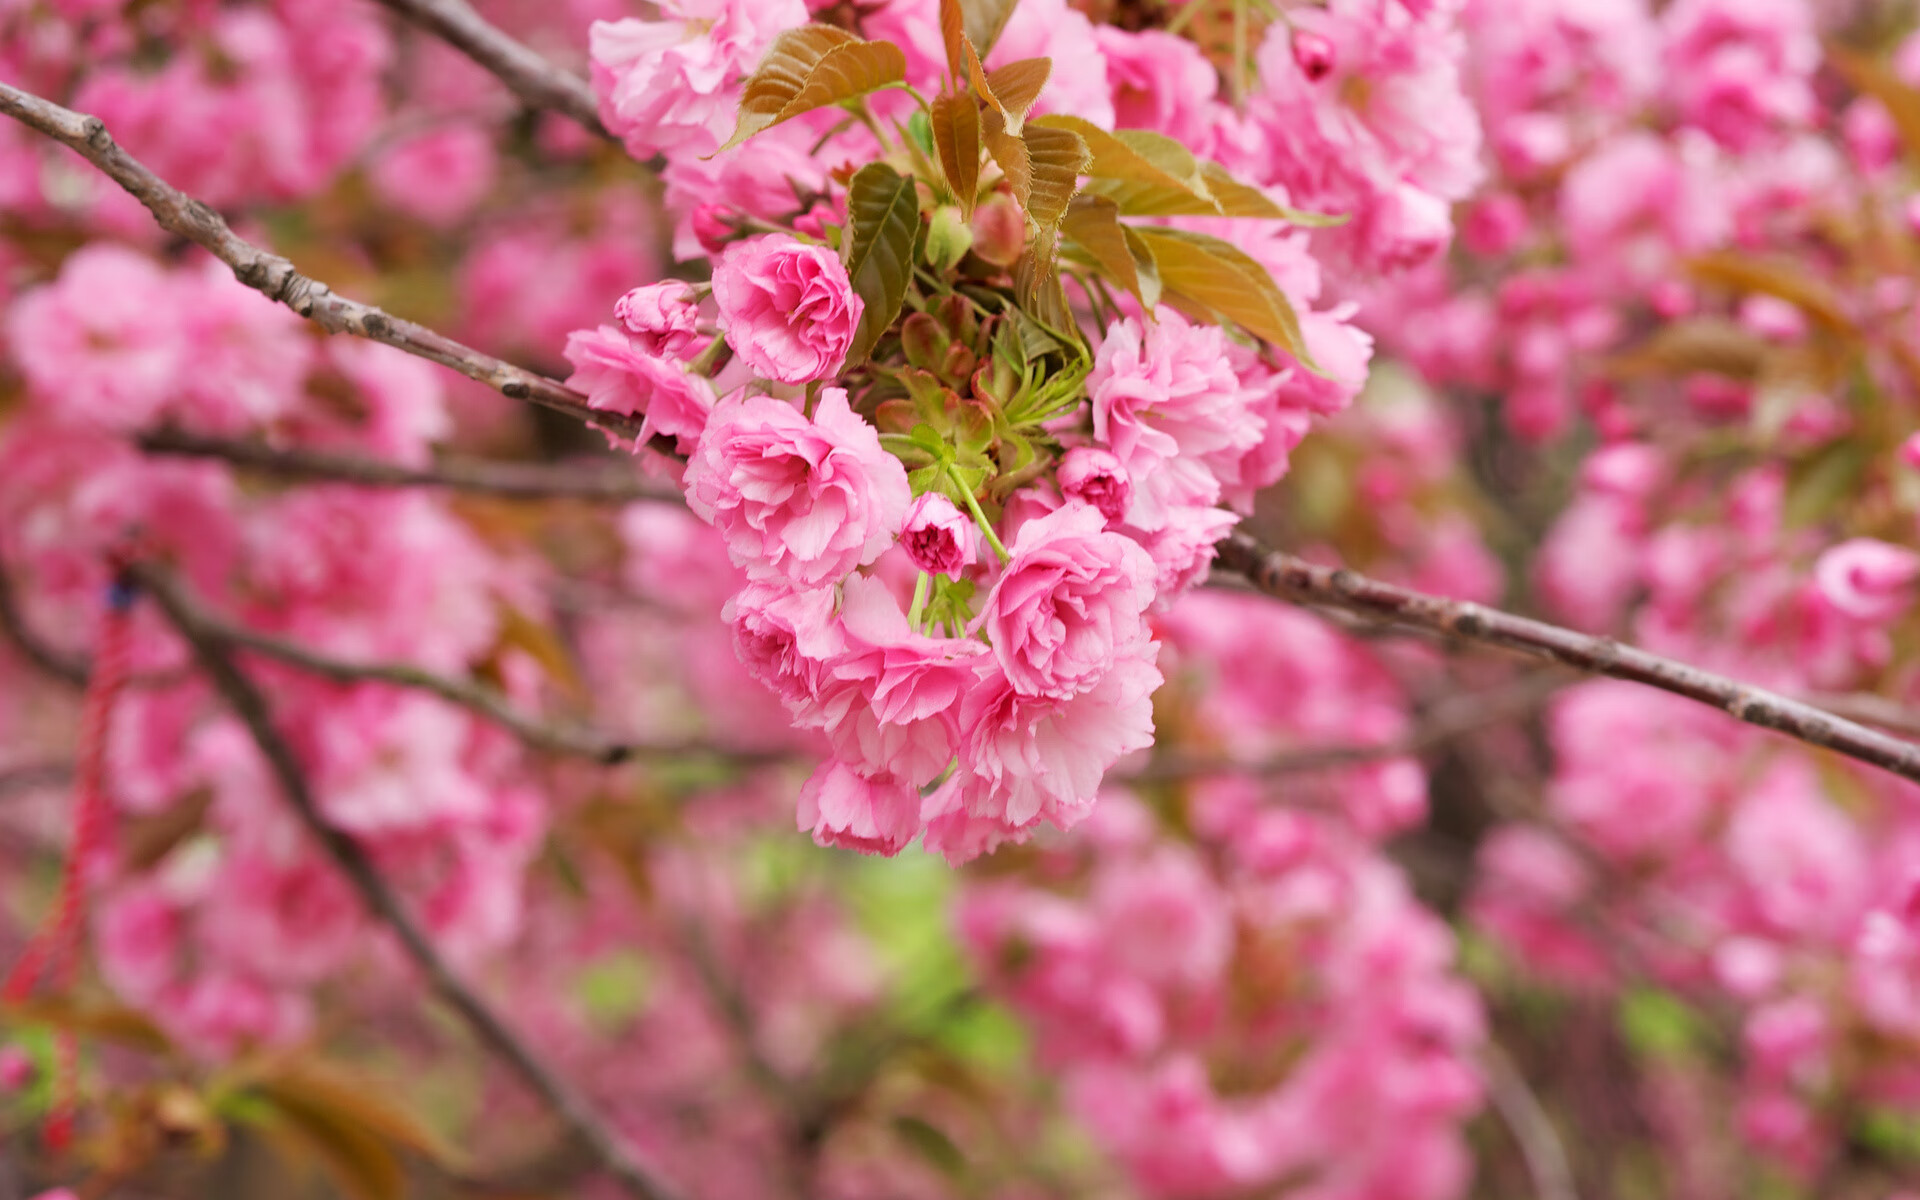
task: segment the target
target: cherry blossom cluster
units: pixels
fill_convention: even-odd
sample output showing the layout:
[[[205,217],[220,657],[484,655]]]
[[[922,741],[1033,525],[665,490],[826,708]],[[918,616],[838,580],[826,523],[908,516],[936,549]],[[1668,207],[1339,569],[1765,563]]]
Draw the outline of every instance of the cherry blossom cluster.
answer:
[[[722,533],[747,582],[726,604],[740,655],[800,725],[824,732],[833,754],[803,790],[799,822],[821,842],[892,854],[915,839],[959,862],[1048,823],[1066,829],[1088,813],[1106,770],[1153,741],[1151,698],[1161,681],[1149,619],[1204,575],[1215,546],[1276,478],[1314,419],[1345,408],[1364,379],[1372,345],[1347,306],[1322,307],[1321,254],[1367,276],[1431,259],[1451,236],[1447,207],[1479,179],[1479,127],[1460,85],[1461,41],[1452,10],[1347,3],[1266,29],[1253,98],[1233,105],[1199,45],[1169,32],[1098,26],[1060,0],[1019,4],[982,55],[947,38],[935,0],[873,5],[848,28],[813,24],[792,4],[669,3],[660,16],[594,25],[592,59],[602,118],[637,159],[661,158],[678,251],[711,262],[711,282],[644,284],[619,301],[614,322],[570,336],[571,381],[600,409],[644,418],[639,440],[682,457],[688,506]],[[844,60],[875,77],[856,91],[831,67]],[[1350,106],[1357,78],[1393,101]]]

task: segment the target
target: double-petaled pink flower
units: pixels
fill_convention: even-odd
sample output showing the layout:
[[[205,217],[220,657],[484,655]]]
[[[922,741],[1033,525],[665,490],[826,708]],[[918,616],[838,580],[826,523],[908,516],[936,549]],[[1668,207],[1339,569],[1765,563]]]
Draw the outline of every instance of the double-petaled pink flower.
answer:
[[[740,244],[719,263],[712,283],[729,345],[761,377],[790,385],[834,377],[845,361],[864,310],[864,302],[853,289],[844,264],[830,249],[784,237],[762,237]]]
[[[875,428],[851,410],[845,389],[827,388],[821,393],[813,420],[785,401],[761,395],[723,403],[716,409],[687,468],[684,481],[689,507],[726,537],[731,558],[757,580],[783,580],[800,589],[831,584],[872,561],[894,543],[912,496],[901,461],[882,450]]]

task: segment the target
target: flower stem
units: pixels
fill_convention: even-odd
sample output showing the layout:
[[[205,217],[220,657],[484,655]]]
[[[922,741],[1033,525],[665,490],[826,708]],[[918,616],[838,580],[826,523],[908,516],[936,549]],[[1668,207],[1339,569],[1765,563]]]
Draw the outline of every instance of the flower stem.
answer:
[[[931,575],[923,570],[918,575],[908,617],[910,625],[916,632],[920,631],[921,621],[931,588]]]
[[[972,491],[950,469],[945,473],[951,479],[988,543],[1003,564],[1010,560],[1010,554],[999,539],[992,525],[986,517]]]

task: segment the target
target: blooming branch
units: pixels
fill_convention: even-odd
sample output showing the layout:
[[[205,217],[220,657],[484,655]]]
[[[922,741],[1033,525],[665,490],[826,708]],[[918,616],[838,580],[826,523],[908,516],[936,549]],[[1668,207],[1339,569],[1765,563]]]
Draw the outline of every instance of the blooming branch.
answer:
[[[284,478],[348,483],[375,488],[429,487],[523,500],[568,499],[617,504],[650,499],[680,502],[682,496],[676,488],[653,484],[628,469],[584,469],[578,465],[553,466],[517,463],[448,460],[421,469],[355,455],[303,449],[280,449],[254,441],[210,437],[168,427],[139,435],[136,443],[149,454],[215,459]]]
[[[695,745],[651,745],[610,738],[595,731],[544,721],[519,711],[495,691],[468,681],[452,678],[403,663],[350,663],[315,653],[296,643],[229,623],[209,611],[171,577],[150,566],[144,575],[163,589],[170,609],[188,615],[196,627],[226,646],[248,650],[339,683],[373,682],[427,692],[502,726],[530,746],[551,753],[588,758],[607,765],[617,764],[641,756],[671,756],[699,750]]]
[[[1265,547],[1247,535],[1236,533],[1220,546],[1219,561],[1269,595],[1339,608],[1372,618],[1388,620],[1475,643],[1499,646],[1592,673],[1644,684],[1723,710],[1738,720],[1775,731],[1880,768],[1908,780],[1920,782],[1920,747],[1796,700],[1624,644],[1466,602],[1449,600],[1374,580],[1343,568],[1323,566]]]
[[[586,1098],[560,1077],[453,970],[353,838],[327,823],[290,746],[276,729],[265,698],[234,662],[231,651],[241,645],[190,602],[165,572],[140,563],[132,571],[192,649],[215,686],[248,729],[298,818],[348,879],[371,913],[394,933],[406,954],[481,1040],[542,1097],[574,1136],[587,1145],[627,1194],[646,1200],[674,1200],[679,1195],[612,1130]]]

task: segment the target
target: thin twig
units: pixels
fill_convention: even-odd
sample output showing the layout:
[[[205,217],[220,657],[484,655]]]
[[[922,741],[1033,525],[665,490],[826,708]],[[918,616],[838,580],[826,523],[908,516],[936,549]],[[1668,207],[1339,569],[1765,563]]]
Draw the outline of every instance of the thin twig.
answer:
[[[1806,701],[1846,718],[1911,737],[1920,737],[1920,713],[1897,701],[1876,695],[1861,693],[1821,693],[1805,696]]]
[[[348,662],[322,655],[299,644],[237,625],[216,615],[194,597],[173,576],[152,565],[142,567],[142,582],[162,598],[169,611],[184,614],[201,630],[224,645],[263,655],[308,673],[340,683],[373,682],[430,693],[500,725],[531,746],[553,753],[583,757],[605,764],[621,763],[640,755],[671,755],[696,752],[701,748],[689,745],[652,745],[609,738],[597,732],[545,721],[519,711],[497,692],[470,681],[444,676],[409,664]]]
[[[429,329],[333,292],[327,285],[298,272],[290,261],[237,237],[217,210],[171,186],[116,144],[100,118],[80,114],[0,82],[0,111],[81,154],[149,209],[161,227],[204,248],[232,268],[237,279],[332,333],[348,333],[385,344],[456,370],[505,394],[568,415],[622,437],[636,437],[642,423],[635,417],[590,409],[584,395],[562,384],[483,353]]]
[[[51,787],[63,786],[72,780],[74,773],[74,763],[61,761],[26,763],[0,769],[0,798],[7,798],[20,793]]]
[[[1645,684],[1719,709],[1744,722],[1772,730],[1877,767],[1911,781],[1920,782],[1920,747],[1802,702],[1605,638],[1595,637],[1479,605],[1426,594],[1374,580],[1347,569],[1322,566],[1266,547],[1238,532],[1220,545],[1219,565],[1244,576],[1265,593],[1288,600],[1305,601],[1422,628],[1470,643],[1498,646],[1591,673]]]
[[[488,22],[463,0],[380,0],[385,6],[453,45],[493,74],[531,107],[561,112],[598,137],[614,140],[599,119],[597,98],[587,80],[551,62]]]
[[[275,448],[256,441],[215,438],[173,429],[160,429],[138,435],[135,443],[147,453],[222,460],[243,468],[292,479],[345,482],[375,488],[429,487],[463,491],[515,499],[571,499],[618,504],[647,499],[682,501],[679,489],[647,480],[633,468],[447,460],[420,469],[361,456],[328,451]]]
[[[85,687],[91,668],[84,659],[70,655],[47,644],[28,626],[4,563],[0,563],[0,630],[27,660],[49,676],[76,687]]]
[[[220,628],[208,624],[182,597],[165,573],[137,564],[132,571],[192,649],[218,691],[246,726],[298,818],[347,877],[376,920],[388,927],[436,992],[459,1013],[476,1035],[550,1105],[563,1124],[588,1147],[628,1194],[647,1200],[675,1200],[679,1192],[664,1182],[653,1167],[643,1163],[589,1103],[530,1049],[491,1007],[458,976],[383,879],[357,841],[326,821],[291,747],[277,730],[264,696],[236,665],[231,653],[236,647]]]
[[[1130,779],[1147,783],[1176,781],[1189,778],[1233,774],[1272,778],[1375,763],[1389,759],[1420,754],[1450,743],[1463,735],[1533,711],[1565,682],[1542,673],[1488,692],[1450,698],[1432,706],[1407,734],[1380,742],[1323,746],[1286,751],[1263,759],[1246,760],[1227,756],[1197,757],[1170,756],[1158,758]]]
[[[1494,1106],[1516,1141],[1540,1200],[1578,1200],[1567,1152],[1551,1119],[1525,1079],[1499,1047],[1490,1041],[1481,1052],[1483,1071]]]

